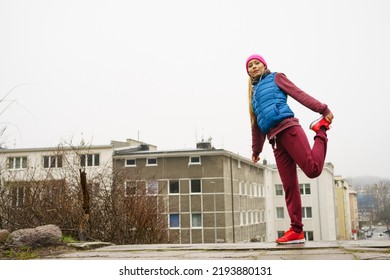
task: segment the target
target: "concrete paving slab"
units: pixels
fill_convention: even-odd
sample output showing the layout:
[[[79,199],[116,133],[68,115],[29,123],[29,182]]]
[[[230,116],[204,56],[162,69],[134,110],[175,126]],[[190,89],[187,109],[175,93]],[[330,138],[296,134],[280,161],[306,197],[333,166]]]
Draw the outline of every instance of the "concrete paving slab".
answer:
[[[124,245],[98,244],[96,242],[89,244],[77,244],[78,251],[64,254],[47,256],[42,262],[23,262],[24,266],[32,263],[32,267],[21,269],[19,261],[15,267],[9,267],[14,262],[6,263],[2,268],[2,274],[6,267],[14,277],[16,271],[27,270],[31,275],[31,268],[36,270],[41,279],[43,271],[50,271],[50,277],[59,276],[52,272],[52,267],[56,264],[55,271],[61,272],[61,276],[78,279],[81,271],[87,271],[88,278],[101,279],[114,279],[125,268],[137,269],[150,268],[158,268],[169,269],[173,267],[182,269],[193,268],[200,268],[203,272],[208,273],[206,277],[196,279],[209,279],[213,270],[221,268],[266,266],[272,268],[273,278],[282,279],[291,277],[291,271],[302,271],[300,278],[311,279],[319,273],[324,277],[365,279],[382,277],[383,272],[387,269],[390,258],[390,241],[378,241],[363,240],[359,241],[342,241],[308,242],[303,244],[281,245],[274,243],[244,243],[228,244],[224,243],[214,244],[168,244]],[[359,260],[372,260],[361,265]],[[245,276],[246,279],[258,279],[259,275],[251,278]],[[49,269],[47,259],[55,260],[49,264]],[[37,264],[43,266],[37,268]],[[225,274],[224,278],[229,278]]]
[[[307,242],[303,244],[279,245],[275,243],[246,243],[228,244],[224,243],[212,244],[185,244],[181,245],[173,244],[124,245],[113,245],[89,250],[85,250],[53,257],[57,259],[87,259],[91,260],[98,259],[130,259],[149,260],[153,259],[166,260],[207,260],[212,259],[221,260],[225,259],[258,260],[344,260],[373,259],[386,260],[390,259],[390,241],[377,241],[373,242],[362,240],[364,241],[340,241],[318,242]],[[87,245],[82,247],[89,248]]]

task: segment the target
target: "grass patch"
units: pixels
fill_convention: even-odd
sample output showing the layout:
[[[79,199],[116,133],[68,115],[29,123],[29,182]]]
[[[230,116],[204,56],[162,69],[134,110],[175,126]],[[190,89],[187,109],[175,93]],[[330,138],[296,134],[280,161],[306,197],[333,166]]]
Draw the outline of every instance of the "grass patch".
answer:
[[[19,260],[27,260],[34,259],[38,258],[38,256],[34,249],[30,247],[26,246],[24,246],[17,249],[9,249],[2,251],[0,251],[0,259]]]
[[[65,243],[74,243],[79,241],[75,240],[72,236],[62,236],[61,240]]]

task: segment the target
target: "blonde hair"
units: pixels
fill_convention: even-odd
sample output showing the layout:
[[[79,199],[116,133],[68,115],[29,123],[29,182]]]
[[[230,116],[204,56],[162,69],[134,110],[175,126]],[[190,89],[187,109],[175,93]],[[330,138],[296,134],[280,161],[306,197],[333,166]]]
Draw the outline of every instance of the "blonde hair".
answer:
[[[257,121],[256,118],[255,113],[254,113],[252,104],[253,92],[252,78],[250,76],[248,79],[248,92],[249,112],[251,124],[253,126],[255,125]]]

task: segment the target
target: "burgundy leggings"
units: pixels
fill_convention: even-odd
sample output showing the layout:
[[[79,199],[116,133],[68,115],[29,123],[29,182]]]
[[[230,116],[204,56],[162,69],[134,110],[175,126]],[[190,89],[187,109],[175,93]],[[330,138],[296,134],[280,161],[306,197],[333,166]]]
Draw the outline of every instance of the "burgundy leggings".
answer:
[[[311,148],[306,135],[301,126],[292,126],[277,134],[276,140],[270,140],[273,150],[277,166],[285,193],[285,199],[293,230],[299,233],[303,231],[302,216],[302,211],[301,198],[297,172],[297,164],[308,178],[313,178],[318,177],[322,172],[325,160],[327,147],[327,136],[325,131],[321,130],[315,135],[313,147]]]

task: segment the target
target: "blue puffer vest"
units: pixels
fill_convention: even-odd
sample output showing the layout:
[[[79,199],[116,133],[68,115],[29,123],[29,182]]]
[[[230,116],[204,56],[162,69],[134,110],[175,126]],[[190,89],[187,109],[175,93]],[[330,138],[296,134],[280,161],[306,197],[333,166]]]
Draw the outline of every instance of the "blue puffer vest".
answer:
[[[283,120],[289,117],[293,117],[294,114],[290,108],[287,103],[287,95],[276,85],[275,81],[275,77],[276,73],[272,73],[262,78],[260,82],[256,84],[253,88],[252,107],[257,119],[258,124],[261,130],[266,135],[269,131]]]

